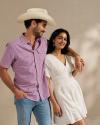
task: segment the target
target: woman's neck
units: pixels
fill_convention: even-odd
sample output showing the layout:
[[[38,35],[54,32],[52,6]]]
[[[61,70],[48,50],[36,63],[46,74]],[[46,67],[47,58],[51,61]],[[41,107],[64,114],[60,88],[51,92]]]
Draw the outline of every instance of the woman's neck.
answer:
[[[60,49],[56,49],[53,51],[53,55],[54,54],[57,56],[61,55],[61,50]]]

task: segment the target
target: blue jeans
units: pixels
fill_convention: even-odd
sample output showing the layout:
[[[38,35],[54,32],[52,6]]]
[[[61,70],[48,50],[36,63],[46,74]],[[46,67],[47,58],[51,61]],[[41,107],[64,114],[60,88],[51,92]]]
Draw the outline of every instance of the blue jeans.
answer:
[[[15,103],[17,111],[17,113],[18,125],[30,125],[32,111],[37,121],[38,125],[51,125],[51,116],[50,111],[51,113],[50,109],[50,105],[48,99],[38,101],[34,101],[24,98],[22,99],[16,100],[15,98]]]

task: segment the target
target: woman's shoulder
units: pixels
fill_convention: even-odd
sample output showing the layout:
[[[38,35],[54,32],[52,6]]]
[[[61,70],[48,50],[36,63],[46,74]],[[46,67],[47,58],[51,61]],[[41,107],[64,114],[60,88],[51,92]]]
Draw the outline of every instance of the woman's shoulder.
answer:
[[[51,62],[52,60],[52,54],[47,54],[46,57],[46,61],[47,61]]]
[[[52,54],[50,54],[52,53],[48,54],[47,53],[46,58],[51,59],[52,58]]]

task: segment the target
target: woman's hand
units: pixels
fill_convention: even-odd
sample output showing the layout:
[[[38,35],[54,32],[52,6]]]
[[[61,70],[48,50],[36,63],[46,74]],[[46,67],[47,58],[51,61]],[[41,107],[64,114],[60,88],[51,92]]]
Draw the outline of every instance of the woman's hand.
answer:
[[[75,68],[72,72],[72,75],[75,77],[79,71],[76,69]]]
[[[53,104],[53,110],[55,115],[59,117],[63,116],[62,115],[62,111],[60,106],[58,105],[60,104],[55,103],[57,104]]]

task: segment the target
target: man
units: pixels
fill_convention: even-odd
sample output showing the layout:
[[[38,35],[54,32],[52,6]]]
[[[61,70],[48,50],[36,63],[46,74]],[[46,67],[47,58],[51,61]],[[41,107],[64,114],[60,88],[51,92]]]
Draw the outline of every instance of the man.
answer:
[[[39,125],[51,125],[50,109],[48,100],[49,94],[48,87],[45,75],[44,68],[44,62],[46,54],[47,48],[47,41],[46,39],[42,37],[44,33],[46,30],[46,25],[49,24],[54,26],[55,22],[45,9],[37,8],[31,8],[33,9],[28,9],[26,13],[22,14],[18,19],[19,22],[24,22],[24,24],[26,28],[26,32],[24,33],[19,37],[15,40],[7,44],[5,53],[1,60],[0,65],[0,74],[1,78],[3,81],[13,93],[15,97],[15,103],[17,112],[18,124],[19,125],[29,125],[30,123],[31,117],[31,113],[33,112]],[[77,65],[80,70],[82,66],[82,64],[81,60],[77,53],[75,53],[71,48],[69,54],[75,57],[76,63],[76,67]],[[14,80],[11,80],[11,78],[8,72],[8,69],[11,65],[15,75]]]

